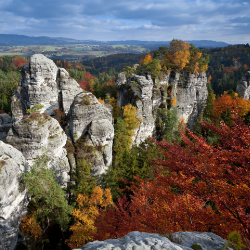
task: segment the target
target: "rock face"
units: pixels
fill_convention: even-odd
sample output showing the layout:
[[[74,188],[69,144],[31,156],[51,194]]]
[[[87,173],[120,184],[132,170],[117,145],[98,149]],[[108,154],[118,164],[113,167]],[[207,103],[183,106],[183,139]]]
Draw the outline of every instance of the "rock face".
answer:
[[[152,250],[150,249],[159,250],[191,250],[195,248],[191,248],[194,244],[198,245],[204,250],[221,250],[223,247],[228,250],[233,250],[226,246],[226,241],[220,237],[212,233],[185,232],[181,232],[175,233],[170,236],[171,241],[166,237],[155,234],[134,231],[121,238],[117,239],[109,239],[102,242],[100,241],[95,241],[87,244],[80,249],[85,250],[113,250],[111,249],[120,250],[128,250],[132,249],[141,250]]]
[[[88,160],[88,161],[92,163],[91,171],[92,175],[97,176],[104,173],[111,164],[112,162],[112,149],[114,133],[114,130],[112,122],[112,115],[109,109],[99,102],[93,94],[89,93],[81,93],[76,96],[68,114],[68,125],[71,133],[71,137],[75,143],[78,140],[83,140],[83,143],[88,149],[92,148],[92,150],[86,150],[83,152]],[[93,151],[91,152],[85,152],[87,151]]]
[[[250,99],[250,71],[247,71],[245,75],[242,77],[241,81],[238,82],[236,89],[236,91],[239,95],[245,99]]]
[[[69,179],[69,174],[70,168],[66,154],[66,149],[62,147],[66,144],[67,137],[57,121],[46,114],[41,114],[35,113],[29,116],[26,116],[21,120],[15,122],[10,130],[6,139],[8,143],[15,147],[17,149],[22,152],[29,165],[33,165],[33,161],[37,156],[41,156],[44,152],[47,152],[49,159],[48,167],[52,166],[57,174],[57,179],[58,183],[62,186],[66,186]]]
[[[106,171],[108,166],[110,166],[112,161],[112,148],[114,133],[112,121],[112,112],[102,104],[90,93],[83,91],[75,80],[71,78],[66,70],[61,68],[57,68],[53,61],[40,54],[32,55],[29,63],[24,64],[22,71],[22,77],[12,99],[12,110],[14,121],[13,127],[8,136],[7,141],[22,152],[30,164],[36,156],[40,156],[43,148],[48,151],[51,160],[50,165],[54,166],[58,176],[59,183],[65,185],[68,179],[69,166],[63,147],[66,141],[64,133],[53,120],[43,122],[42,126],[39,126],[39,121],[35,120],[27,123],[23,117],[26,113],[26,109],[30,109],[37,104],[44,106],[39,111],[44,112],[53,117],[54,109],[58,108],[66,114],[68,121],[68,125],[65,129],[67,135],[75,142],[80,138],[85,137],[84,145],[89,148],[92,147],[95,152],[90,155],[85,152],[87,160],[92,164],[91,171],[94,176],[98,176]]]
[[[116,85],[119,93],[118,104],[121,107],[130,104],[134,105],[138,110],[138,114],[142,121],[138,130],[135,131],[136,134],[134,142],[138,144],[149,136],[153,135],[155,124],[155,114],[154,110],[158,107],[165,107],[169,109],[176,104],[178,111],[178,119],[182,118],[191,128],[195,121],[202,112],[203,112],[208,94],[206,85],[207,81],[206,73],[201,73],[193,74],[185,73],[181,74],[172,72],[169,74],[164,76],[160,79],[152,80],[150,75],[145,76],[133,75],[129,77],[126,77],[125,73],[120,73],[117,80]]]
[[[4,113],[5,114],[0,114],[0,140],[4,140],[6,137],[8,132],[12,126],[12,119],[8,114]]]
[[[17,241],[19,225],[21,218],[25,213],[28,202],[28,198],[26,192],[22,183],[21,182],[21,176],[26,170],[26,164],[25,159],[21,152],[16,149],[10,145],[4,143],[0,140],[0,250],[14,250]]]
[[[53,61],[47,58],[41,54],[36,54],[30,57],[30,62],[23,65],[22,70],[22,77],[16,90],[13,97],[11,106],[12,110],[13,118],[16,120],[20,120],[26,114],[26,110],[32,108],[36,104],[44,105],[40,112],[45,112],[51,115],[55,108],[61,108],[66,114],[76,94],[82,92],[82,90],[78,84],[74,79],[70,78],[68,72],[64,69],[58,68]]]

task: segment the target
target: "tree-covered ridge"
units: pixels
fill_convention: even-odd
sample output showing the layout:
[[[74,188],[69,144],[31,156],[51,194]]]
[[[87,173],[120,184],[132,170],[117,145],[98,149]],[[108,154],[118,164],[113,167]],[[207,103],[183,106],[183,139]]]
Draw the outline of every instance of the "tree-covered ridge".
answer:
[[[203,55],[201,51],[193,45],[183,41],[174,39],[170,43],[170,47],[161,47],[156,51],[153,52],[153,59],[150,53],[140,62],[140,66],[138,66],[136,72],[140,74],[150,73],[154,79],[155,78],[160,77],[162,73],[169,73],[172,71],[181,73],[182,72],[187,72],[194,73],[205,72],[208,67],[209,57],[207,53]]]
[[[225,91],[231,89],[236,92],[236,86],[239,81],[246,71],[249,70],[250,64],[250,48],[249,43],[245,45],[238,45],[228,46],[223,48],[207,49],[202,49],[202,52],[209,54],[210,58],[209,66],[207,72],[208,76],[211,76],[210,79],[212,87],[214,90],[216,95],[221,95]]]

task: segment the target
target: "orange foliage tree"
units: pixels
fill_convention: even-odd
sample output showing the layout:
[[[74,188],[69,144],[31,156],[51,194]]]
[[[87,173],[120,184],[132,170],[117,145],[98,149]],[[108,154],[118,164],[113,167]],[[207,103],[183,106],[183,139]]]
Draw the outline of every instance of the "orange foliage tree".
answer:
[[[250,110],[250,100],[245,100],[244,98],[240,98],[237,93],[233,93],[234,96],[228,95],[228,92],[224,92],[224,93],[221,97],[217,98],[214,102],[214,118],[215,120],[219,117],[224,113],[229,110],[231,114],[234,113],[239,113],[239,116],[245,116]]]
[[[24,216],[20,225],[20,228],[22,232],[26,234],[31,235],[37,240],[41,237],[42,233],[42,229],[39,224],[36,220],[34,216],[30,215],[25,215],[27,216]]]
[[[190,46],[187,42],[184,42],[180,40],[173,39],[169,47],[169,52],[167,55],[166,60],[166,64],[168,68],[168,69],[175,70],[182,70],[186,65],[189,62],[190,52],[189,50]]]
[[[140,64],[145,66],[146,65],[150,64],[153,60],[150,54],[146,55],[146,57],[140,61]]]
[[[86,194],[78,194],[77,200],[78,208],[73,210],[72,214],[74,218],[74,224],[68,229],[73,233],[69,239],[66,242],[70,248],[77,248],[82,246],[93,239],[92,233],[96,232],[95,221],[96,218],[99,214],[100,209],[104,209],[109,206],[113,206],[111,191],[108,189],[103,190],[98,186],[94,188],[93,192],[89,198]]]
[[[188,135],[181,131],[183,146],[176,143],[171,145],[165,141],[156,143],[165,158],[156,161],[155,177],[154,181],[144,181],[136,178],[139,184],[132,186],[133,195],[129,200],[125,197],[119,199],[114,209],[109,209],[101,214],[96,223],[98,230],[95,234],[95,239],[102,240],[108,238],[122,237],[132,230],[164,234],[179,231],[211,231],[225,238],[231,231],[237,231],[250,240],[250,184],[250,128],[238,119],[234,119],[235,126],[231,128],[222,123],[220,128],[206,122],[202,123],[205,128],[209,129],[220,136],[220,145],[215,146],[206,144],[206,138],[199,138],[187,129]]]

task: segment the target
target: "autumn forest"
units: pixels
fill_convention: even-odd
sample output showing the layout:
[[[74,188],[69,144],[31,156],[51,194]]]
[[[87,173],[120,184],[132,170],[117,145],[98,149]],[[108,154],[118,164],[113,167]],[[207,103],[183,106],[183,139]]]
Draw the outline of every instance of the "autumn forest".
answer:
[[[113,161],[107,173],[96,179],[90,175],[90,165],[79,152],[84,149],[80,138],[75,144],[68,141],[65,147],[68,152],[74,153],[77,160],[76,170],[72,175],[74,183],[64,190],[55,182],[55,173],[45,168],[47,159],[45,155],[36,161],[34,166],[40,166],[43,171],[37,172],[35,167],[22,178],[26,187],[33,198],[28,207],[29,214],[24,216],[20,228],[27,237],[31,249],[53,249],[58,239],[63,239],[63,250],[78,248],[91,241],[122,237],[132,231],[166,234],[181,231],[213,232],[227,240],[233,232],[238,238],[234,249],[250,249],[250,100],[246,100],[236,93],[236,85],[250,68],[250,48],[249,44],[228,46],[223,48],[201,49],[180,40],[173,39],[168,47],[163,47],[145,54],[117,54],[103,57],[72,61],[54,60],[57,66],[65,68],[84,90],[91,92],[98,98],[99,102],[112,105],[115,132],[113,146]],[[168,108],[155,111],[155,119],[156,135],[137,145],[133,145],[132,138],[141,121],[134,106],[128,105],[121,107],[117,106],[118,93],[116,87],[116,79],[121,70],[128,76],[133,74],[144,75],[150,74],[154,81],[171,72],[188,72],[194,74],[206,72],[208,96],[204,111],[191,129],[178,117],[174,99]],[[0,113],[11,113],[11,98],[21,76],[21,66],[30,59],[20,56],[1,56],[0,61]],[[51,186],[49,190],[34,182],[34,176],[38,176]],[[61,126],[65,126],[65,116],[62,111],[57,110],[57,119]],[[133,64],[139,64],[135,70]]]

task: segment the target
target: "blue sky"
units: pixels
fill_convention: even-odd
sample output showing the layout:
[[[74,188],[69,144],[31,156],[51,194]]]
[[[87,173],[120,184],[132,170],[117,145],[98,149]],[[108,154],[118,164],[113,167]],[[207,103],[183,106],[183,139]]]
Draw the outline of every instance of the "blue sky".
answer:
[[[135,1],[127,0],[38,0],[0,0],[0,34],[16,34],[34,36],[64,37],[87,40],[91,39],[96,40],[137,40],[160,41],[168,41],[173,39],[194,40],[209,40],[222,41],[234,44],[237,43],[250,43],[250,0],[150,0],[139,0]]]

